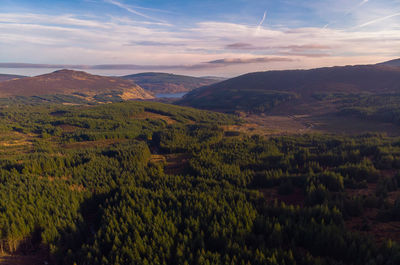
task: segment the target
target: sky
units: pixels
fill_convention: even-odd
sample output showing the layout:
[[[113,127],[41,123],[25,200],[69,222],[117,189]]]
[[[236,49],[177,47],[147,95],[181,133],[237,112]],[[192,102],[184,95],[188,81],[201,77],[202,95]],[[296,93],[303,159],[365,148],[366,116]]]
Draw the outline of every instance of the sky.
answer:
[[[0,73],[12,73],[32,75],[48,72],[52,69],[67,68],[108,75],[119,75],[149,71],[167,72],[200,76],[220,76],[229,77],[250,72],[283,69],[304,69],[340,65],[369,64],[400,58],[400,0],[203,0],[199,1],[189,0],[67,0],[0,0]]]

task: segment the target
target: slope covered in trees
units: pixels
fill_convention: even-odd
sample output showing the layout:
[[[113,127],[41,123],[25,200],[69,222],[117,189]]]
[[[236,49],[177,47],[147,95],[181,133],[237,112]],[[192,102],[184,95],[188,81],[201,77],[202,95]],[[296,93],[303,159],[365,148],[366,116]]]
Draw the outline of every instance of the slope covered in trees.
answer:
[[[396,59],[388,61],[381,63],[377,64],[379,65],[383,65],[390,66],[399,67],[400,65],[400,59]]]
[[[353,116],[398,124],[398,110],[400,106],[398,98],[400,91],[400,68],[384,65],[362,65],[360,66],[351,66],[324,68],[305,70],[272,71],[247,74],[212,85],[197,89],[187,94],[178,104],[186,105],[199,108],[227,112],[263,113],[280,116],[295,115],[305,115],[312,117],[304,122],[313,124],[314,117],[327,116],[323,121],[329,123],[332,116],[340,116],[345,117],[343,113],[354,114]]]
[[[241,123],[234,116],[150,102],[126,102],[99,106],[68,106],[47,105],[27,106],[8,104],[0,109],[0,251],[25,253],[45,249],[48,254],[47,261],[54,264],[335,264],[400,264],[400,231],[391,229],[388,237],[381,234],[389,224],[399,224],[400,139],[371,134],[351,137],[312,135],[265,138],[245,135],[223,130],[221,126]]]
[[[142,73],[124,76],[121,78],[133,81],[145,89],[153,93],[178,93],[187,92],[200,87],[210,85],[216,83],[221,80],[214,79],[194,77],[164,73],[156,73],[150,72],[148,73]]]

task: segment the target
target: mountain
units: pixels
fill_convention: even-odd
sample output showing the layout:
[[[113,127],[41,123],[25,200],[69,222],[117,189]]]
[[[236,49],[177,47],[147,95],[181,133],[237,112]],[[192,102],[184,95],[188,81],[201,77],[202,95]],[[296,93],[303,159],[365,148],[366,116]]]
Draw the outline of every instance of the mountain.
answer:
[[[351,66],[322,68],[307,70],[297,70],[275,71],[260,72],[247,74],[208,86],[197,89],[187,94],[179,103],[185,105],[206,109],[228,111],[251,111],[262,112],[270,110],[277,107],[284,102],[290,101],[300,103],[310,102],[311,99],[317,100],[323,94],[348,94],[367,93],[372,94],[395,93],[400,93],[400,69],[396,68],[379,65],[362,65],[358,66]]]
[[[393,60],[392,60],[378,64],[379,65],[394,66],[398,67],[399,65],[400,67],[400,59],[395,59]]]
[[[150,72],[146,73],[143,73],[124,76],[121,78],[133,81],[145,89],[152,92],[157,94],[162,93],[176,93],[187,92],[199,87],[206,86],[219,82],[221,79],[216,77],[210,78],[202,78],[187,76],[164,73],[159,73]]]
[[[247,122],[250,129],[273,134],[320,132],[354,134],[361,134],[367,132],[381,132],[396,136],[400,130],[400,67],[380,65],[361,65],[355,66],[334,67],[305,70],[274,71],[251,73],[191,91],[180,100],[176,104],[217,111],[240,114]]]
[[[5,81],[16,79],[22,78],[26,76],[15,75],[5,74],[0,74],[0,82]]]
[[[139,99],[150,99],[154,96],[131,81],[118,78],[107,77],[89,74],[85,72],[68,70],[64,69],[47,74],[2,82],[0,84],[0,97],[4,98],[16,96],[33,97],[51,95],[70,95],[90,101],[99,101],[103,102],[112,101],[116,99],[122,100]]]

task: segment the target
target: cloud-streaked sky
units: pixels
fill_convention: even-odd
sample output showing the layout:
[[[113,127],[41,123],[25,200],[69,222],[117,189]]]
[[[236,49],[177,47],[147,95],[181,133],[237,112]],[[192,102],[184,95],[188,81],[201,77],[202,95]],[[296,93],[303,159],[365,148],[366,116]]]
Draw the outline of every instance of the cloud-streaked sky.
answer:
[[[64,0],[0,0],[0,73],[11,66],[18,67],[7,71],[17,73],[27,67],[41,69],[50,66],[83,69],[90,71],[114,74],[117,69],[121,74],[145,71],[163,71],[196,75],[211,75],[232,76],[248,72],[273,69],[309,68],[325,66],[375,63],[400,57],[400,0],[214,0],[195,1],[191,0]],[[20,65],[28,63],[35,65]],[[8,63],[21,63],[12,65]]]

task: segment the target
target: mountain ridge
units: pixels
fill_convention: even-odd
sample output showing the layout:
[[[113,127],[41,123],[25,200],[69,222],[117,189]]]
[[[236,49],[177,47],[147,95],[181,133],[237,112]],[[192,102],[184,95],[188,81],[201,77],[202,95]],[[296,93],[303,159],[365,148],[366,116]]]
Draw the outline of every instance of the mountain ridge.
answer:
[[[78,71],[63,69],[54,72],[33,77],[28,77],[20,79],[5,81],[0,83],[0,97],[28,96],[55,95],[53,94],[71,95],[75,95],[83,97],[89,100],[92,100],[101,96],[105,98],[119,97],[123,100],[138,99],[152,99],[153,95],[131,81],[119,78],[99,76],[100,75],[92,75],[82,71]]]
[[[0,82],[16,79],[24,78],[28,76],[17,75],[11,74],[0,74]]]
[[[400,57],[399,59],[395,59],[384,62],[377,64],[378,65],[382,65],[391,66],[400,67]]]
[[[340,66],[320,68],[305,70],[289,70],[258,72],[242,75],[222,82],[199,88],[187,94],[179,103],[180,104],[212,110],[217,110],[223,105],[228,111],[241,110],[246,111],[246,107],[242,104],[252,105],[272,94],[277,94],[279,99],[283,97],[289,100],[295,98],[303,98],[310,97],[317,93],[391,93],[400,92],[400,68],[383,65],[357,65],[353,66]],[[231,99],[235,104],[227,105]],[[291,96],[284,95],[291,92]],[[271,108],[278,104],[272,104]],[[277,102],[276,98],[271,101]]]

